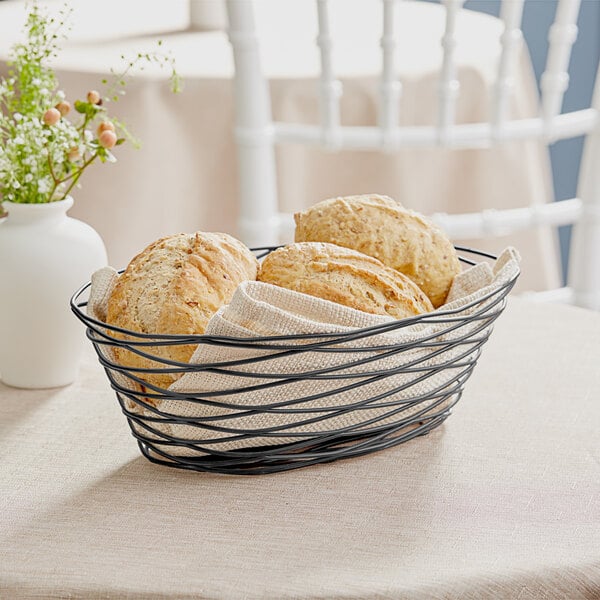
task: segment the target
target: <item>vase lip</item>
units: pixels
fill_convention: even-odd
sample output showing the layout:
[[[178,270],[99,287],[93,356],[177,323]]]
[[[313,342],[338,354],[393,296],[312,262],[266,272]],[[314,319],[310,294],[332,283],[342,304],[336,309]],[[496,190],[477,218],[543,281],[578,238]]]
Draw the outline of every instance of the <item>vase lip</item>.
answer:
[[[67,211],[74,203],[72,196],[66,196],[64,199],[60,200],[38,203],[31,203],[15,202],[7,200],[2,201],[2,204],[7,208],[15,209],[13,208],[26,207],[24,210],[28,210],[30,208],[41,211],[54,208],[58,209],[59,206],[62,210],[68,205]]]
[[[61,200],[43,203],[23,203],[7,201],[2,202],[3,209],[7,212],[6,217],[13,222],[26,222],[44,219],[48,219],[59,218],[65,215],[68,210],[73,206],[73,199],[70,195]]]

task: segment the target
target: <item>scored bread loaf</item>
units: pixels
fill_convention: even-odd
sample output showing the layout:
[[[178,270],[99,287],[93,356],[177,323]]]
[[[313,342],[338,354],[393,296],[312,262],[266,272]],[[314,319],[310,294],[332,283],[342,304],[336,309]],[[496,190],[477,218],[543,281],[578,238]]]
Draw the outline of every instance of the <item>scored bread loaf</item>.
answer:
[[[296,224],[295,242],[327,242],[353,249],[378,259],[384,264],[406,275],[422,289],[436,308],[444,303],[454,277],[461,271],[460,263],[452,243],[440,229],[419,213],[407,209],[387,196],[371,195],[359,195],[333,198],[321,202],[294,216]]]
[[[248,248],[238,240],[224,233],[197,232],[192,234],[179,234],[162,238],[151,244],[133,259],[119,279],[109,298],[106,323],[136,332],[155,334],[203,334],[211,316],[222,306],[229,302],[236,288],[243,280],[255,280],[259,263]],[[180,362],[188,362],[195,349],[195,345],[167,345],[163,346],[140,347],[144,352]],[[119,347],[114,347],[116,361],[129,367],[154,368],[165,366]],[[179,377],[175,374],[164,373],[156,374],[139,374],[147,382],[165,389]]]
[[[259,271],[258,280],[331,301],[372,314],[390,315],[398,320],[434,310],[428,298],[408,277],[382,264],[379,260],[350,249],[327,243],[305,242],[292,244],[271,252],[264,260]]]

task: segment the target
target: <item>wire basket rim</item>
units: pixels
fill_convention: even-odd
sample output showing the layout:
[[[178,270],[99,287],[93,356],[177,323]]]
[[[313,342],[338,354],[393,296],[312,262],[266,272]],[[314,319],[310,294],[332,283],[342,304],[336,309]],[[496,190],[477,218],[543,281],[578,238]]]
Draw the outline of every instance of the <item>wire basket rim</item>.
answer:
[[[85,283],[76,290],[70,299],[71,310],[88,328],[107,340],[118,340],[121,344],[123,339],[110,336],[106,331],[128,335],[127,343],[134,346],[152,346],[176,344],[195,344],[208,343],[225,345],[230,344],[236,345],[247,344],[253,348],[270,349],[279,349],[276,347],[256,346],[261,343],[333,338],[333,343],[347,342],[357,337],[376,335],[420,324],[464,321],[465,317],[455,316],[465,310],[487,300],[501,290],[512,286],[520,274],[518,267],[515,274],[499,288],[465,305],[449,310],[437,310],[410,317],[389,320],[389,322],[362,328],[355,328],[347,332],[323,332],[304,334],[291,334],[285,335],[240,337],[205,334],[157,334],[138,332],[108,324],[89,315],[83,310],[89,301],[79,301],[80,297],[92,286],[91,280]],[[497,261],[497,255],[467,247],[455,246],[456,251],[465,252]],[[252,247],[253,252],[264,251],[268,253],[281,246]],[[478,263],[459,255],[460,261],[472,266]],[[173,361],[173,367],[184,364]],[[121,269],[117,273],[122,274],[125,269]],[[307,345],[306,350],[312,349]],[[472,320],[473,314],[468,317]]]

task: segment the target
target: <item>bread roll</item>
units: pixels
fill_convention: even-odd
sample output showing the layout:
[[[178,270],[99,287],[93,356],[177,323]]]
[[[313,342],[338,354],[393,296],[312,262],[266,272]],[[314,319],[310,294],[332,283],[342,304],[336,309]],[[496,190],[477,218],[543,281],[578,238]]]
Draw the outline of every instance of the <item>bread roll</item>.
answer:
[[[379,260],[352,250],[327,243],[305,242],[292,244],[274,251],[265,258],[260,268],[258,280],[331,301],[373,314],[387,315],[400,319],[431,311],[433,307],[424,293],[406,276],[382,264]]]
[[[296,228],[295,241],[327,242],[353,249],[378,259],[384,264],[406,275],[424,291],[436,308],[444,303],[454,277],[462,270],[455,250],[449,239],[440,229],[420,214],[404,208],[389,197],[374,195],[361,195],[328,199],[315,205],[304,212],[295,214]]]
[[[119,279],[108,301],[107,323],[133,331],[154,334],[202,334],[211,316],[222,306],[229,302],[236,288],[243,280],[256,279],[258,262],[251,252],[241,242],[226,234],[197,232],[193,234],[179,234],[160,239],[150,245],[133,259]],[[141,348],[144,352],[180,362],[188,362],[194,350],[195,345],[172,345]],[[118,362],[129,367],[155,368],[164,366],[121,348],[115,347],[115,357]],[[165,389],[179,377],[174,374],[140,374],[144,380]]]

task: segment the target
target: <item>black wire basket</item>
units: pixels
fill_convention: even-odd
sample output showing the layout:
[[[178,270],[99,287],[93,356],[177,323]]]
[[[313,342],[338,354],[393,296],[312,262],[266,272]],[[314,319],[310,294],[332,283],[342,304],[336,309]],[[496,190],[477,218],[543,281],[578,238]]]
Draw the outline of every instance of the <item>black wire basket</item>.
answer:
[[[241,338],[204,335],[149,335],[116,328],[87,315],[86,308],[91,282],[79,289],[71,300],[71,308],[84,325],[143,455],[155,463],[190,470],[246,475],[272,473],[372,453],[424,435],[444,422],[461,396],[494,323],[506,305],[506,298],[518,277],[518,271],[510,279],[460,309],[438,311],[349,332]],[[177,344],[216,346],[228,350],[248,349],[249,358],[213,363],[190,364],[169,360],[152,353],[158,347]],[[171,374],[202,373],[226,374],[231,383],[226,389],[204,393],[177,392],[150,384],[144,376],[163,372]],[[152,359],[157,368],[133,368],[115,361],[112,355],[115,346]],[[473,258],[495,261],[494,255],[457,246],[461,262],[468,265],[476,264]],[[323,391],[301,397],[292,391],[296,384],[309,381],[323,385]],[[282,357],[291,358],[300,366],[292,373],[277,372],[276,361]],[[423,333],[400,343],[389,342],[393,335],[416,328]],[[309,354],[323,357],[321,368],[301,368]],[[277,391],[277,401],[266,403],[258,401],[263,390]],[[274,248],[254,249],[259,259]],[[263,425],[248,427],[258,419]],[[173,410],[173,406],[187,408],[183,411]],[[328,364],[328,358],[333,356],[335,364]]]

